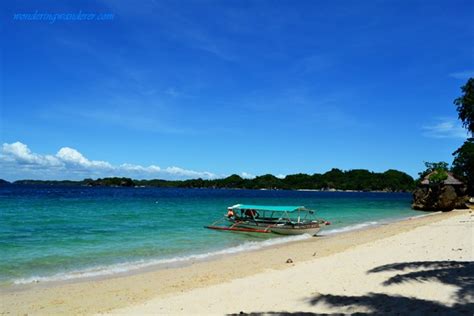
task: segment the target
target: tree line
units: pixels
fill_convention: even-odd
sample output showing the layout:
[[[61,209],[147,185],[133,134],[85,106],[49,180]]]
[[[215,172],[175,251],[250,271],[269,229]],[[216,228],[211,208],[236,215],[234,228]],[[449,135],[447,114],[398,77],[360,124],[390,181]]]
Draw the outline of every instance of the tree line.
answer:
[[[273,189],[294,190],[301,189],[324,190],[346,190],[369,191],[386,191],[390,192],[403,191],[410,191],[414,189],[415,185],[414,179],[409,175],[403,172],[396,170],[389,170],[382,173],[373,172],[363,169],[357,169],[345,171],[335,168],[323,174],[316,173],[311,175],[303,173],[288,175],[282,179],[270,174],[263,175],[250,179],[234,174],[225,178],[217,179],[165,180],[160,179],[144,180],[139,180],[122,177],[114,177],[94,179],[85,179],[81,181],[55,181],[25,180],[15,181],[14,184],[23,185],[27,184],[34,185],[42,184],[45,185],[68,185],[133,187],[137,186],[154,187],[199,188],[256,189]]]

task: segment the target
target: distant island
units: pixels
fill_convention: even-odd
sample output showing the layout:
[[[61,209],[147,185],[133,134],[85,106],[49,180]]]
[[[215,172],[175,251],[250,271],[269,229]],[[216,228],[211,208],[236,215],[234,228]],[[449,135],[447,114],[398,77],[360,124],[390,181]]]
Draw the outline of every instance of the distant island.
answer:
[[[164,187],[187,188],[205,188],[252,189],[271,189],[294,190],[337,190],[403,192],[412,191],[415,187],[415,180],[409,175],[403,172],[391,169],[381,173],[373,172],[363,169],[357,169],[345,171],[335,168],[323,174],[316,173],[311,175],[302,173],[289,175],[283,178],[279,178],[273,175],[268,174],[249,179],[234,174],[225,178],[208,180],[204,179],[176,180],[164,180],[160,179],[144,180],[138,180],[122,177],[118,177],[100,178],[95,180],[90,178],[78,181],[65,180],[61,181],[49,180],[19,180],[11,183],[15,185],[48,185],[71,186],[95,186],[118,187]],[[8,184],[8,182],[1,180],[0,185]]]

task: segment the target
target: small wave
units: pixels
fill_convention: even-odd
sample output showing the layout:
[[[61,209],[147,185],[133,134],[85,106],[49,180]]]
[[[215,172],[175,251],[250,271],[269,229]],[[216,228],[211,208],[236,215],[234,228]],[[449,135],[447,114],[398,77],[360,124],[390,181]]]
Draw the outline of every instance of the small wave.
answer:
[[[330,235],[345,232],[356,230],[359,230],[367,227],[374,226],[382,224],[382,222],[374,221],[369,221],[371,222],[366,222],[347,226],[339,228],[331,229],[327,229],[323,231],[323,235]]]
[[[424,214],[412,216],[407,218],[408,219],[414,219],[426,217],[435,215],[440,214],[443,212],[441,211],[435,211],[437,212],[432,212]]]
[[[321,235],[330,235],[345,232],[357,230],[361,230],[361,229],[373,226],[377,226],[402,221],[416,219],[429,216],[435,215],[441,213],[443,213],[440,211],[436,212],[418,215],[407,217],[387,219],[376,221],[365,222],[356,224],[333,229],[325,229]]]
[[[41,282],[51,282],[66,281],[75,279],[108,276],[120,273],[123,273],[155,266],[183,263],[208,259],[210,258],[243,252],[256,250],[280,244],[312,238],[309,234],[302,235],[274,238],[263,241],[256,241],[246,242],[237,246],[215,251],[198,254],[163,259],[141,260],[104,266],[98,266],[91,268],[61,273],[49,276],[34,276],[27,278],[16,279],[13,283],[18,285]]]

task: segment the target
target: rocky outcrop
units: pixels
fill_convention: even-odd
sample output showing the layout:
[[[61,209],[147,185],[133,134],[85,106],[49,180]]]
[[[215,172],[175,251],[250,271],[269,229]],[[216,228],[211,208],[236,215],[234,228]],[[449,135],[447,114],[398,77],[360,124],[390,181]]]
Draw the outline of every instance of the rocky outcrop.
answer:
[[[466,194],[466,190],[464,186],[442,185],[432,185],[428,186],[423,186],[417,187],[413,193],[413,199],[412,208],[416,210],[431,211],[450,211],[456,208],[465,208],[468,198]]]

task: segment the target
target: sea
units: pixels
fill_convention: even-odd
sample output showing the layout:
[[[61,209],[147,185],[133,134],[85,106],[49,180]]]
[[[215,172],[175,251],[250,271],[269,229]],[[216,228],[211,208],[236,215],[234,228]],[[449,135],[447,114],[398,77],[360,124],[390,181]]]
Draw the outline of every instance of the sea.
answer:
[[[10,286],[33,283],[78,280],[82,278],[105,277],[152,268],[164,268],[259,249],[293,241],[314,238],[308,235],[290,236],[228,232],[211,230],[203,227],[223,217],[227,207],[238,203],[272,205],[301,205],[316,210],[316,216],[332,223],[318,234],[322,236],[388,223],[420,214],[410,209],[411,194],[405,193],[364,192],[336,192],[260,190],[202,189],[98,187],[23,186],[0,186],[0,286]]]

